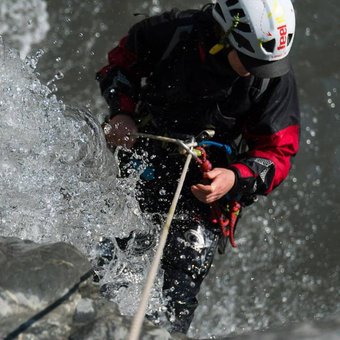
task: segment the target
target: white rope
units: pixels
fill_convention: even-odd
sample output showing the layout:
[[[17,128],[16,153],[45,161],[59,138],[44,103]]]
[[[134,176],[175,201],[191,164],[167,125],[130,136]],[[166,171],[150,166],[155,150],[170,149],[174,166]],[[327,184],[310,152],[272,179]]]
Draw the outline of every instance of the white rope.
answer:
[[[189,166],[193,154],[189,153],[186,160],[176,191],[165,222],[162,232],[157,250],[152,262],[150,270],[148,274],[145,286],[143,291],[138,309],[134,317],[129,335],[127,340],[138,340],[142,327],[146,311],[151,290],[156,277],[168,234],[173,217],[179,198]]]

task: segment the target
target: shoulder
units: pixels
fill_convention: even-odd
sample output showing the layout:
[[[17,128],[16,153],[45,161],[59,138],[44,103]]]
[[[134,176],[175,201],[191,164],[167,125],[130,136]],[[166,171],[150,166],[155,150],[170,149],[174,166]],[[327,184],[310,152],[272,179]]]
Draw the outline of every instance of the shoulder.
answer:
[[[294,73],[292,68],[290,68],[290,71],[284,75],[276,78],[270,79],[268,86],[268,90],[267,92],[273,96],[280,98],[284,100],[290,99],[288,98],[292,96],[297,96],[297,87]]]
[[[180,10],[176,8],[164,12],[158,15],[155,15],[144,19],[132,26],[129,33],[140,30],[170,29],[174,29],[175,27],[187,25],[194,25],[198,24],[201,25],[205,23],[211,23],[213,20],[211,6],[206,5],[201,9],[194,9]]]
[[[285,97],[295,94],[297,91],[295,77],[294,73],[292,68],[290,68],[289,72],[282,76],[274,78],[262,78],[252,77],[249,83],[251,92],[257,100],[267,100],[274,96],[279,98],[282,97],[282,99],[289,99]]]
[[[180,10],[175,8],[161,14],[146,18],[132,26],[128,33],[127,48],[137,54],[144,53],[153,53],[160,57],[168,47],[172,40],[176,41],[181,40],[193,39],[196,35],[200,35],[201,29],[197,29],[195,28],[203,26],[202,22],[207,21],[209,16],[208,11],[196,9]]]
[[[280,77],[270,79],[268,87],[255,107],[259,108],[263,115],[270,117],[270,121],[274,122],[275,129],[278,130],[289,125],[298,124],[300,112],[297,88],[294,73],[291,68],[288,73]]]
[[[171,10],[164,12],[161,14],[152,16],[144,19],[131,27],[130,32],[135,30],[146,29],[164,28],[168,26],[172,26],[190,23],[193,19],[195,15],[197,15],[198,10],[189,10],[181,11],[175,8]]]

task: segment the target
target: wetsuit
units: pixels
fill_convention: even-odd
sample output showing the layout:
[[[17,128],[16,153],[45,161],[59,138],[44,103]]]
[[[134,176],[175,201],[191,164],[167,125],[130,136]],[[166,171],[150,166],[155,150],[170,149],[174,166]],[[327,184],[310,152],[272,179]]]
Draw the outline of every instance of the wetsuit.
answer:
[[[214,55],[209,54],[210,48],[218,42],[217,27],[211,13],[211,6],[202,10],[172,11],[143,20],[132,27],[128,33],[108,55],[109,64],[96,73],[102,93],[111,108],[111,116],[124,113],[132,116],[140,126],[138,130],[162,135],[196,135],[206,128],[215,128],[214,142],[231,143],[241,136],[248,148],[228,163],[224,154],[219,151],[213,151],[210,156],[214,167],[227,167],[236,173],[236,182],[230,194],[245,204],[257,195],[267,195],[285,179],[291,167],[291,158],[298,152],[299,130],[299,110],[295,80],[292,70],[280,78],[262,79],[251,76],[241,77],[233,71],[228,62],[226,50]],[[194,163],[185,184],[175,220],[171,228],[162,262],[164,273],[164,294],[169,298],[168,311],[173,331],[187,332],[197,304],[196,297],[203,279],[209,270],[220,235],[218,228],[210,222],[208,206],[198,201],[190,192],[190,185],[201,182],[201,175]],[[169,147],[162,147],[151,140],[135,146],[148,151],[153,176],[142,179],[138,195],[142,208],[147,211],[167,213],[184,160]],[[136,111],[136,102],[141,103]]]

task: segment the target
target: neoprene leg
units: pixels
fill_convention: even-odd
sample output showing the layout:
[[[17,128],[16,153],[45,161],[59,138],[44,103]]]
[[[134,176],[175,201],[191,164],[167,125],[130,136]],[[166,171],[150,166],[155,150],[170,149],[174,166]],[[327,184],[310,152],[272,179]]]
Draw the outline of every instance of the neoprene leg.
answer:
[[[178,221],[172,225],[164,253],[162,263],[162,267],[164,271],[164,278],[163,293],[168,300],[167,311],[167,315],[171,324],[170,331],[186,333],[194,316],[194,312],[197,307],[198,302],[196,297],[200,289],[201,284],[210,269],[217,246],[220,233],[201,224],[195,224],[191,221],[191,225],[188,225],[188,221]]]

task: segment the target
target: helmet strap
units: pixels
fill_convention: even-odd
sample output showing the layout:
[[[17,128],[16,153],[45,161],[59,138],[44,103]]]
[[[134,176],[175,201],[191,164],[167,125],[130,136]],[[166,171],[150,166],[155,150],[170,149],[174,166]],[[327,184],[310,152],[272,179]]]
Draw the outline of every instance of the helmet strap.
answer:
[[[228,35],[229,37],[229,32],[227,32],[223,34],[219,42],[213,46],[212,47],[209,51],[209,54],[214,55],[218,53],[223,50],[226,50],[228,54],[232,49],[233,49],[229,42]]]
[[[233,19],[233,23],[231,27],[226,31],[221,34],[221,37],[219,43],[215,44],[209,51],[209,54],[214,55],[218,53],[224,49],[226,49],[228,54],[232,49],[233,49],[230,44],[229,40],[229,36],[233,30],[234,29],[238,26],[240,20],[239,13],[236,14]]]

